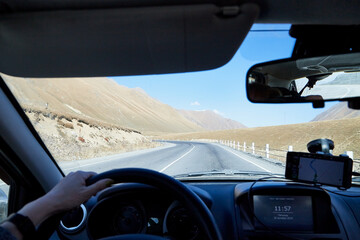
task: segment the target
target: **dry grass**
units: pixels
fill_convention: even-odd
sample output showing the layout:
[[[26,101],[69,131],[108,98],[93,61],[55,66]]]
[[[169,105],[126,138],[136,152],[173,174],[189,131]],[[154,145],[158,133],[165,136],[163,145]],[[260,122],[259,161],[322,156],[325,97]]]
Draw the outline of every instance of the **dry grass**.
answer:
[[[59,119],[57,122],[58,124],[66,128],[73,129],[74,129],[74,128],[73,124],[72,124],[68,122],[63,122],[63,121]]]
[[[25,112],[49,150],[57,161],[63,161],[94,158],[131,151],[156,147],[161,145],[142,135],[135,131],[108,124],[104,126],[101,122],[97,122],[86,119],[81,119],[71,115],[66,115],[27,108]]]
[[[294,151],[307,151],[307,143],[314,139],[323,138],[328,138],[333,140],[335,144],[334,154],[338,155],[346,151],[354,151],[354,159],[360,159],[360,118],[353,118],[351,119],[335,120],[297,124],[277,126],[263,127],[243,129],[205,132],[186,134],[181,134],[162,136],[165,139],[181,140],[202,139],[230,140],[242,143],[247,142],[248,147],[253,141],[258,147],[261,146],[264,148],[266,144],[270,144],[270,148],[276,149],[287,150],[289,145],[292,145]]]
[[[87,117],[79,118],[78,116],[69,114],[67,113],[59,113],[48,110],[37,109],[33,107],[29,107],[22,105],[23,109],[25,113],[36,113],[34,114],[54,119],[58,119],[58,124],[67,128],[73,129],[74,128],[72,124],[64,122],[65,120],[71,122],[73,121],[71,120],[77,120],[78,122],[78,126],[82,127],[82,124],[88,125],[92,127],[100,129],[102,128],[110,130],[111,129],[115,129],[120,130],[131,133],[131,132],[141,134],[139,131],[131,129],[121,127],[116,125],[90,119],[85,118]]]

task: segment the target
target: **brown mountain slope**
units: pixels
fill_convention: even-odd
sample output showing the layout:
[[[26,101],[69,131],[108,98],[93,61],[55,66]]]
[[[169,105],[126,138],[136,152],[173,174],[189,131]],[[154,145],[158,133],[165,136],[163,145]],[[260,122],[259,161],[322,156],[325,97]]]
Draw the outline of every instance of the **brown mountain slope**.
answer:
[[[360,117],[360,110],[356,110],[350,109],[347,107],[347,102],[340,102],[329,109],[316,116],[312,121],[316,121],[333,120],[340,119],[351,118]]]
[[[211,110],[198,111],[182,110],[178,110],[182,115],[191,121],[208,130],[219,130],[234,129],[245,128],[246,126],[234,120],[225,118]]]
[[[287,151],[289,145],[292,145],[294,151],[303,151],[307,152],[307,143],[314,139],[323,138],[328,138],[333,140],[335,144],[334,155],[342,154],[345,151],[354,151],[354,158],[360,159],[360,150],[359,146],[360,138],[360,118],[354,118],[352,119],[332,120],[328,121],[314,122],[287,125],[263,127],[219,131],[183,134],[179,134],[163,137],[166,139],[184,140],[199,139],[208,139],[237,141],[241,143],[246,142],[249,147],[253,141],[257,147],[264,149],[266,144],[270,144],[270,149],[279,149],[285,151]]]
[[[156,100],[147,95],[144,91],[137,89],[131,89],[117,84],[114,80],[107,78],[78,78],[46,79],[17,78],[6,76],[2,76],[20,103],[24,107],[55,112],[59,114],[68,114],[84,119],[96,120],[126,128],[134,129],[144,133],[151,134],[158,132],[162,133],[191,132],[204,130],[202,128],[188,120],[171,107]]]

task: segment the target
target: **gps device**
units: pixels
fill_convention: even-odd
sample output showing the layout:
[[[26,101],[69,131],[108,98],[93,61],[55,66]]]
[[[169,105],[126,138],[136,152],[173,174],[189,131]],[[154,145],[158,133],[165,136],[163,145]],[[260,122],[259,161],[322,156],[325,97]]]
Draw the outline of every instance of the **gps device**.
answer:
[[[301,182],[322,184],[327,185],[346,188],[350,188],[352,179],[352,165],[353,163],[351,158],[343,156],[335,156],[328,154],[302,153],[304,152],[288,152],[286,162],[285,178]]]

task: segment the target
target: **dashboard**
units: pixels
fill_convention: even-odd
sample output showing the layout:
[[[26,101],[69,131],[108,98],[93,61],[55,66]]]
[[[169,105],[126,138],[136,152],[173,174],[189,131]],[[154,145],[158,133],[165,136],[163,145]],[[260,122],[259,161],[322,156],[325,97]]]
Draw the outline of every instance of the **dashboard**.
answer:
[[[328,192],[321,188],[299,183],[266,181],[253,184],[253,182],[217,182],[185,182],[204,202],[211,211],[219,227],[224,239],[331,239],[357,239],[360,233],[360,197],[360,189],[353,187],[346,191],[341,191],[331,187]],[[63,218],[57,233],[57,238],[64,239],[97,239],[115,235],[131,233],[141,233],[162,236],[167,239],[196,240],[206,239],[198,226],[191,213],[181,203],[168,194],[148,185],[133,183],[124,183],[105,190],[91,199],[83,206],[66,214]]]
[[[123,188],[131,187],[131,185],[126,185],[104,192],[98,199],[98,203],[94,209],[90,212],[88,220],[88,230],[90,235],[93,239],[97,239],[115,235],[137,233],[143,233],[164,236],[176,237],[176,239],[200,239],[200,233],[198,228],[187,209],[182,206],[181,203],[166,194],[154,188],[143,185],[137,185],[136,192],[132,186],[128,191]]]

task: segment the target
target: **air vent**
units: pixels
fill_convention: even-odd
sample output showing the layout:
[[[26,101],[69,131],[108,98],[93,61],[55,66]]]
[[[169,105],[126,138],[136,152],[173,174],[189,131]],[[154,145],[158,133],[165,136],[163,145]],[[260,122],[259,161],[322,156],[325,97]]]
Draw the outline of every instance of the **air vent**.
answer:
[[[87,211],[84,205],[82,204],[77,208],[72,210],[65,214],[63,218],[61,219],[60,224],[62,230],[67,233],[74,233],[81,229],[81,228],[84,224],[85,220],[87,216]]]

